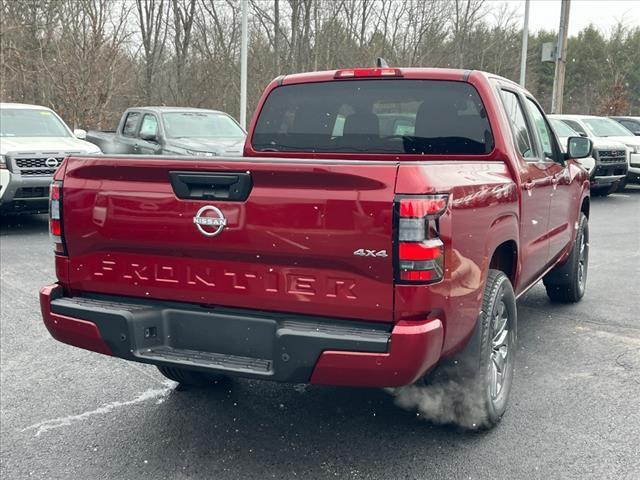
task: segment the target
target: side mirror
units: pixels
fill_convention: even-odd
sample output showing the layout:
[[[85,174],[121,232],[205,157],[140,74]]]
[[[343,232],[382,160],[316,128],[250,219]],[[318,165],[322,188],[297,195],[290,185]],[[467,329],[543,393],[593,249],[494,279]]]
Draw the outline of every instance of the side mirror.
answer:
[[[73,133],[75,137],[81,140],[85,140],[87,136],[87,131],[83,129],[74,129]]]
[[[155,133],[145,132],[141,132],[139,137],[143,140],[147,141],[156,142],[158,141],[157,134]]]
[[[579,137],[569,137],[568,139],[567,152],[566,157],[569,159],[580,159],[588,157],[592,154],[593,142],[589,138]]]

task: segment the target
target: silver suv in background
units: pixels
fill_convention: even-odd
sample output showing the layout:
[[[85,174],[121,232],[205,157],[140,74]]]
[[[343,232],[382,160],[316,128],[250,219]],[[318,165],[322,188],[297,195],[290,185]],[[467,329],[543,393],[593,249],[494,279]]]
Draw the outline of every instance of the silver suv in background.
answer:
[[[634,116],[613,116],[609,117],[629,130],[636,136],[640,136],[640,117]]]
[[[65,157],[71,154],[96,154],[101,153],[98,147],[88,142],[78,139],[60,117],[51,109],[41,106],[12,103],[0,103],[0,214],[26,214],[47,212],[48,208],[49,187],[56,169]]]
[[[549,117],[559,120],[570,127],[581,136],[590,138],[594,142],[593,156],[596,162],[596,166],[592,175],[592,179],[597,178],[601,179],[599,183],[591,186],[594,194],[605,194],[612,191],[623,189],[632,170],[630,164],[636,158],[640,159],[640,138],[636,137],[627,129],[613,120],[603,117],[584,115],[564,115],[554,114]]]
[[[549,122],[556,135],[558,138],[560,147],[564,154],[566,151],[568,138],[573,136],[574,137],[580,136],[579,133],[574,130],[559,119],[549,118]],[[594,172],[596,162],[593,155],[579,160],[579,162],[587,171],[591,177]],[[597,185],[597,180],[595,177],[590,180],[593,186]],[[595,151],[595,144],[594,149]]]

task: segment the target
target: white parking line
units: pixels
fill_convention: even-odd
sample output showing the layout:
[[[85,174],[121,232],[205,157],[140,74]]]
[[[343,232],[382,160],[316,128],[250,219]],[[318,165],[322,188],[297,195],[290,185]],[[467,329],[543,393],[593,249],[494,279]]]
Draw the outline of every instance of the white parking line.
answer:
[[[21,432],[32,430],[36,430],[35,437],[39,436],[43,433],[62,427],[71,425],[74,423],[80,422],[92,416],[108,414],[117,409],[155,399],[162,400],[175,387],[176,383],[168,380],[164,383],[164,388],[160,389],[150,389],[143,392],[134,399],[126,401],[117,401],[106,404],[96,409],[79,414],[65,417],[61,417],[40,422],[22,429]]]

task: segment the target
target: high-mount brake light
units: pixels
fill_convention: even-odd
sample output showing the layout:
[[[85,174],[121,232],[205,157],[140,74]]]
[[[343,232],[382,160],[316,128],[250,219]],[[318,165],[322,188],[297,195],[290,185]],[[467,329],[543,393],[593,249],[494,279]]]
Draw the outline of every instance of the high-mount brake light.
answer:
[[[54,181],[50,187],[49,214],[49,224],[51,237],[54,243],[54,252],[61,254],[66,254],[66,249],[64,244],[62,222],[62,182]]]
[[[336,71],[334,78],[338,79],[353,78],[382,77],[402,77],[403,75],[400,69],[396,68],[357,68],[355,69],[345,69]]]
[[[426,195],[424,196],[403,196],[396,201],[397,207],[398,229],[397,268],[396,280],[405,283],[418,283],[423,284],[434,283],[442,280],[444,275],[444,245],[438,234],[438,219],[446,210],[448,202],[448,195]]]

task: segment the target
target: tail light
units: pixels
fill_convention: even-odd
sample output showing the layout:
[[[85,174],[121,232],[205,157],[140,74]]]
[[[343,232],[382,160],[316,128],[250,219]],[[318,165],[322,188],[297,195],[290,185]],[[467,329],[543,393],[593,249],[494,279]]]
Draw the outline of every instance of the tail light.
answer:
[[[50,187],[49,210],[49,224],[51,237],[54,243],[54,251],[59,254],[66,254],[66,250],[64,242],[62,212],[62,197],[63,193],[62,182],[54,181]]]
[[[402,196],[396,198],[397,238],[396,261],[396,281],[403,283],[418,283],[423,284],[434,283],[442,280],[444,272],[444,245],[439,236],[439,228],[438,219],[446,209],[448,201],[448,195],[428,195],[426,196]]]

